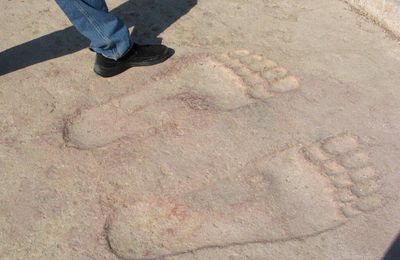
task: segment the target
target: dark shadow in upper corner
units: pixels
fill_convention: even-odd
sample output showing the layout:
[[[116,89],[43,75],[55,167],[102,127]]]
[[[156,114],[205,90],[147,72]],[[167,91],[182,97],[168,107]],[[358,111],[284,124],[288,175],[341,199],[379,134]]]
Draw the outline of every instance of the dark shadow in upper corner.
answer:
[[[399,234],[396,239],[395,239],[390,247],[386,253],[383,259],[384,260],[400,260],[400,234]]]
[[[114,14],[122,18],[128,27],[135,27],[132,33],[135,42],[142,43],[160,43],[162,39],[157,37],[176,21],[187,13],[197,4],[197,0],[131,0],[124,3],[111,11]],[[72,26],[65,29],[54,32],[21,44],[6,50],[0,53],[0,76],[29,66],[55,58],[74,53],[88,47],[89,42]]]

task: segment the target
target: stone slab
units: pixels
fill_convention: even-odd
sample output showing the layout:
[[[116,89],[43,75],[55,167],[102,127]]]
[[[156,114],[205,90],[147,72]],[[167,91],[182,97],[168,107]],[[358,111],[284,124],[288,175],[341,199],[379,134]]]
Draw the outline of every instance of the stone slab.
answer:
[[[399,37],[400,37],[400,0],[344,0],[356,8],[365,12],[372,17],[372,18]]]

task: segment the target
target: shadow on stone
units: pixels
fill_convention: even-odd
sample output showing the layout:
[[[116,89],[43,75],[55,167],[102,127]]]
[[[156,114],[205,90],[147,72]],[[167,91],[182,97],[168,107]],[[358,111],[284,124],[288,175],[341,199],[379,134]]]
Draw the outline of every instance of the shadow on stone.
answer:
[[[159,43],[163,40],[157,37],[181,17],[188,13],[197,3],[197,0],[137,0],[133,1],[127,1],[110,12],[117,15],[123,19],[128,27],[134,27],[132,34],[136,43]],[[6,50],[0,53],[0,76],[42,62],[55,58],[74,53],[88,47],[89,43],[87,39],[80,34],[73,26],[54,32],[21,44]]]
[[[400,259],[400,234],[399,234],[396,239],[395,239],[390,247],[386,253],[384,258],[382,259],[387,260],[396,260]]]

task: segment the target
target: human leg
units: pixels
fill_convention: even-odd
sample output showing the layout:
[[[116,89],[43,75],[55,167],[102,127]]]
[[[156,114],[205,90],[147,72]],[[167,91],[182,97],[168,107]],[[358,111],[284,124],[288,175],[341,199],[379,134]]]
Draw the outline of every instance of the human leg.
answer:
[[[121,19],[110,13],[104,0],[56,0],[57,3],[78,31],[91,41],[90,47],[96,52],[110,59],[116,60],[123,56],[128,51],[132,44],[128,29]]]

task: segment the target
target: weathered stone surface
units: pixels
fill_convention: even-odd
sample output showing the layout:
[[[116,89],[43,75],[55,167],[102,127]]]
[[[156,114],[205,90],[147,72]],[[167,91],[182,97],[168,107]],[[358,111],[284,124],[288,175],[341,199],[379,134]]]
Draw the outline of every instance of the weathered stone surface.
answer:
[[[272,91],[280,93],[289,91],[294,90],[300,87],[300,83],[299,83],[298,79],[292,76],[290,76],[277,80],[277,81],[272,83],[271,85],[271,89]]]
[[[144,90],[133,95],[128,95],[100,106],[87,109],[72,117],[67,123],[65,133],[66,141],[72,146],[82,149],[100,148],[126,136],[138,134],[154,128],[159,128],[166,123],[189,117],[192,111],[186,111],[185,106],[194,111],[207,110],[218,112],[231,111],[255,103],[258,99],[265,100],[272,96],[267,89],[268,82],[257,82],[252,79],[254,73],[250,69],[234,60],[227,60],[225,65],[207,57],[201,58],[190,57],[181,60],[176,66],[174,73],[162,81],[146,86]],[[288,78],[272,86],[272,90],[280,93],[290,91],[300,87],[299,83],[293,78]],[[235,52],[236,53],[243,54],[243,50]]]
[[[108,229],[108,239],[113,250],[121,257],[138,259],[145,258],[156,258],[168,255],[191,251],[200,248],[255,241],[277,241],[310,235],[314,233],[333,228],[340,224],[343,220],[337,212],[337,206],[334,200],[334,194],[330,193],[329,182],[322,174],[319,168],[305,159],[304,155],[297,146],[270,156],[262,157],[228,178],[176,198],[152,198],[140,201],[118,211],[111,220]],[[279,216],[288,216],[284,224],[278,221]]]
[[[371,167],[366,167],[364,168],[358,169],[354,171],[350,171],[349,173],[352,180],[357,183],[362,183],[369,180],[374,179],[375,179],[379,176],[378,175],[375,169]]]
[[[358,146],[358,142],[357,141],[354,137],[348,135],[344,135],[342,136],[334,137],[329,139],[323,144],[323,148],[328,152],[332,154],[341,154],[355,150]]]
[[[350,205],[346,205],[346,206],[342,208],[342,211],[345,216],[350,218],[353,217],[357,216],[362,213],[358,210],[354,208]]]
[[[335,176],[344,174],[345,172],[346,174],[346,169],[341,165],[339,164],[335,161],[329,161],[325,163],[324,163],[323,167],[324,167],[326,174],[329,175]]]
[[[69,144],[81,149],[88,149],[101,147],[111,143],[125,136],[139,134],[150,129],[159,127],[163,124],[190,116],[190,110],[204,110],[227,111],[256,102],[247,96],[248,86],[242,83],[240,76],[218,62],[205,58],[182,68],[183,64],[176,65],[181,67],[179,71],[164,80],[145,87],[143,91],[117,99],[103,105],[84,110],[71,120],[67,125],[66,137]],[[182,59],[181,63],[186,62]]]
[[[0,1],[0,36],[0,259],[119,259],[117,255],[150,257],[171,254],[164,259],[380,259],[398,232],[400,223],[398,192],[400,147],[399,85],[400,47],[384,30],[355,13],[340,1],[313,0],[307,1],[181,0],[145,0],[125,1],[107,0],[110,10],[125,21],[132,31],[134,41],[140,43],[162,42],[176,50],[175,56],[158,66],[133,68],[113,78],[100,78],[92,72],[94,54],[87,49],[88,43],[73,27],[53,1]],[[380,184],[380,189],[358,197],[351,193],[351,188],[368,184],[366,191]],[[343,172],[345,167],[346,185],[338,189],[334,179]],[[362,171],[371,167],[374,171]]]
[[[338,192],[338,199],[342,202],[347,203],[345,202],[350,202],[356,199],[355,198],[355,197],[349,189],[339,189]]]
[[[379,191],[380,187],[381,187],[379,183],[373,180],[369,180],[362,183],[355,184],[352,188],[352,192],[357,196],[360,197],[364,197],[370,195]]]
[[[346,175],[337,175],[339,176],[334,176],[332,177],[332,181],[335,187],[340,188],[342,188],[351,187],[353,183],[351,182],[350,178]]]
[[[277,68],[268,69],[264,70],[261,75],[264,78],[268,81],[272,83],[273,82],[279,80],[283,78],[287,75],[288,72],[286,68],[280,67],[275,67]]]
[[[400,34],[400,4],[398,0],[345,0],[353,6],[361,10],[380,23],[393,33],[399,36]]]
[[[384,201],[384,199],[382,195],[378,194],[374,194],[374,195],[369,196],[362,199],[355,203],[355,207],[360,210],[366,212],[375,210],[383,205]]]
[[[247,65],[250,69],[256,72],[260,72],[274,68],[278,66],[276,62],[272,60],[267,59],[263,59],[259,61],[248,62]],[[247,62],[247,60],[244,61]]]
[[[362,151],[358,151],[354,153],[348,153],[350,154],[343,155],[340,161],[344,167],[351,169],[357,169],[362,168],[368,166],[369,162],[369,159],[368,154]]]
[[[317,145],[311,146],[304,149],[305,152],[307,157],[311,160],[317,163],[325,161],[329,159],[330,158],[321,148],[319,142]]]

